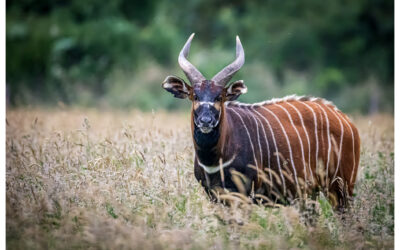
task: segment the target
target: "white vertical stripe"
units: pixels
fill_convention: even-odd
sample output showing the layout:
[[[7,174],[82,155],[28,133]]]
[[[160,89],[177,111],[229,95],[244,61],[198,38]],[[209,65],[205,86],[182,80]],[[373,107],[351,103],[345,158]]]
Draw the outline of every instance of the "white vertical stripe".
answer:
[[[331,148],[330,132],[329,125],[329,120],[326,112],[317,102],[313,102],[317,105],[318,105],[323,112],[326,120],[327,126],[327,132],[328,148],[328,152],[326,166],[326,178],[328,178],[328,169],[330,160]]]
[[[251,112],[251,107],[249,107],[249,114],[251,114],[251,115],[256,122],[258,127],[258,123],[259,123],[262,128],[264,136],[264,138],[266,145],[266,149],[268,156],[268,168],[271,169],[270,164],[270,154],[269,143],[266,134],[264,126],[262,126],[262,123],[260,119],[255,115]],[[260,144],[260,139],[258,136],[259,141],[259,145],[261,161],[261,165],[263,165],[263,158],[262,156],[264,153],[262,149],[261,142]],[[270,171],[269,174],[271,182],[272,184],[272,175]],[[257,122],[256,120],[258,120],[258,122]],[[257,130],[258,133],[258,128]]]
[[[324,123],[324,118],[322,114],[321,110],[318,109],[319,119],[321,123],[320,134],[321,138],[320,136],[321,142],[321,155],[322,153],[321,159],[324,160],[323,157],[324,157],[324,153],[323,151],[326,145],[325,146],[324,133],[323,129]]]
[[[336,113],[337,112],[331,111],[333,110],[326,105],[324,106],[332,113],[333,113],[339,122],[341,127],[341,131],[340,144],[339,151],[338,160],[335,172],[333,178],[331,179],[333,182],[336,176],[340,165],[342,150],[343,139],[344,129],[343,124],[341,120]]]
[[[282,181],[283,184],[284,194],[286,194],[286,187],[285,180],[283,176],[283,174],[281,168],[280,162],[279,153],[275,137],[273,130],[271,125],[266,117],[265,117],[260,113],[257,110],[256,111],[252,105],[252,110],[262,118],[267,124],[269,128],[270,132],[272,136],[273,141],[275,149],[277,161],[278,167]]]
[[[317,171],[318,161],[318,152],[319,148],[318,131],[318,124],[316,115],[314,111],[307,103],[303,102],[298,102],[304,105],[312,112],[314,120],[315,132],[316,146],[315,144],[316,152],[316,156],[315,161],[316,165],[316,169]],[[315,172],[316,174],[318,173],[316,172]],[[322,128],[322,125],[321,126]]]
[[[356,164],[355,151],[355,143],[353,130],[351,126],[344,115],[340,114],[338,115],[344,120],[346,124],[349,128],[351,133],[352,139],[352,143],[353,159],[353,167],[351,175],[350,182],[349,184],[352,184],[353,182],[354,172]]]
[[[251,112],[246,112],[247,114],[251,114],[250,115],[253,119],[256,125],[258,143],[260,160],[260,165],[262,168],[263,164],[262,149],[261,144],[259,130],[259,126],[257,121],[254,116]],[[258,177],[258,174],[257,175]]]
[[[309,135],[304,123],[304,121],[302,115],[298,109],[293,105],[289,102],[286,103],[291,106],[297,113],[301,121],[303,129],[305,133],[307,139],[308,147],[308,165],[311,176],[312,181],[314,184],[314,179],[312,170],[311,169],[311,149]],[[315,120],[315,113],[314,115],[314,122]],[[297,102],[301,103],[303,102],[299,101]]]
[[[293,159],[292,151],[290,143],[290,141],[284,128],[281,122],[277,116],[270,110],[262,106],[259,106],[263,109],[267,111],[272,115],[273,115],[276,120],[277,120],[280,125],[285,136],[287,142],[290,155],[291,162],[292,166],[294,173],[293,171],[295,178],[296,182],[296,186],[298,186],[297,172],[295,166]]]
[[[255,164],[257,168],[258,171],[258,164],[255,154],[254,146],[252,142],[250,134],[246,125],[244,122],[244,121],[239,113],[234,110],[234,108],[232,108],[228,107],[228,109],[232,110],[240,119],[242,123],[242,124],[244,127],[248,136],[248,140],[249,139],[253,154]],[[258,172],[257,175],[258,177]]]
[[[307,181],[307,173],[305,159],[304,153],[304,149],[303,142],[302,143],[301,137],[296,127],[290,114],[287,109],[282,106],[279,104],[274,104],[279,107],[287,114],[291,124],[295,131],[297,135],[298,139],[299,140],[302,154],[304,177],[305,181]]]
[[[354,172],[356,164],[355,152],[354,137],[353,131],[351,127],[350,126],[349,124],[350,129],[351,129],[353,149],[353,167],[351,175],[350,184],[352,184],[354,179]]]

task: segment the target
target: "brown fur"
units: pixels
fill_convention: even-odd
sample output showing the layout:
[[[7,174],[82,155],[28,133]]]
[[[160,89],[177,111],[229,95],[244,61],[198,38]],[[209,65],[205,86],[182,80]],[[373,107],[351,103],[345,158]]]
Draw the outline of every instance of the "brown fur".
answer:
[[[357,173],[360,154],[360,141],[357,129],[350,121],[348,117],[331,104],[321,99],[309,98],[294,98],[290,99],[262,104],[252,105],[236,103],[229,103],[222,105],[221,124],[221,135],[218,145],[220,156],[223,160],[227,160],[235,152],[244,148],[251,149],[250,141],[243,129],[241,124],[240,115],[250,135],[254,150],[254,161],[250,149],[248,157],[250,159],[247,163],[255,166],[259,169],[269,168],[279,174],[279,168],[271,132],[262,116],[269,121],[274,135],[280,158],[280,167],[284,172],[286,185],[289,193],[296,193],[295,172],[299,182],[302,186],[304,180],[306,188],[300,188],[310,190],[317,188],[330,192],[336,200],[338,206],[346,205],[347,195],[352,195]],[[255,189],[259,189],[262,185],[258,177],[250,177]],[[317,144],[315,134],[315,125],[313,112],[305,104],[313,110],[317,121],[318,151],[318,159],[316,155]],[[342,132],[341,122],[343,127],[342,147],[339,151]],[[353,154],[353,142],[351,131],[353,132],[354,144],[354,157]],[[282,127],[278,121],[270,112],[274,113],[281,123]],[[331,140],[330,153],[328,155],[329,142]],[[231,135],[241,132],[240,137]],[[203,177],[206,172],[197,169],[197,172],[202,171]],[[334,175],[338,165],[338,170],[334,180]],[[329,163],[327,173],[326,168],[329,157]],[[290,154],[289,145],[292,153],[292,158]],[[192,118],[192,132],[194,127]],[[329,138],[327,132],[329,125]],[[288,144],[285,134],[289,140]],[[264,141],[266,136],[268,142]],[[325,113],[328,119],[327,123]],[[308,135],[308,141],[306,131]]]

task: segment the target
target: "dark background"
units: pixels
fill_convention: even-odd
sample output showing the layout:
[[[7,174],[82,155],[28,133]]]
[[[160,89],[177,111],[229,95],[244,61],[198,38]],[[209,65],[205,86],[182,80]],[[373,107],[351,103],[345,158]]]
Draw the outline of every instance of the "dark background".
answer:
[[[243,79],[249,88],[248,92],[239,99],[245,102],[254,102],[290,94],[321,96],[333,101],[344,111],[365,113],[384,112],[393,112],[394,60],[394,2],[386,0],[355,0],[247,1],[180,0],[176,1],[86,0],[22,0],[14,1],[6,0],[6,79],[8,107],[65,105],[69,106],[125,109],[138,108],[143,110],[160,109],[178,109],[187,107],[188,103],[174,99],[161,88],[161,83],[167,75],[184,76],[177,64],[178,53],[186,40],[192,32],[196,33],[189,58],[208,79],[234,59],[235,51],[235,36],[239,34],[246,53],[246,63],[234,79]]]

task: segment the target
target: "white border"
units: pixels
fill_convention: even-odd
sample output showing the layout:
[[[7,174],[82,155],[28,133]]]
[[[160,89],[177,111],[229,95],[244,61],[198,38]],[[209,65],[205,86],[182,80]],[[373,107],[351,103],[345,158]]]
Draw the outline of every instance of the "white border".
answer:
[[[6,179],[6,164],[5,137],[6,133],[5,128],[6,108],[5,101],[6,91],[5,93],[6,79],[5,71],[6,65],[6,35],[6,1],[4,1],[0,10],[0,66],[0,77],[1,81],[0,88],[0,115],[1,119],[0,126],[0,136],[1,140],[0,147],[0,165],[4,167],[0,174],[0,215],[2,227],[0,227],[0,249],[6,249],[5,232],[6,212],[5,208],[6,202],[5,195],[6,191],[5,187]],[[400,214],[400,205],[398,192],[399,192],[400,171],[398,162],[400,151],[399,147],[395,143],[395,236],[398,236],[400,232],[398,223]],[[400,115],[399,104],[396,97],[400,97],[399,87],[396,87],[397,80],[396,73],[400,71],[400,67],[398,63],[399,53],[395,46],[395,73],[394,77],[395,81],[394,87],[395,99],[395,142],[400,141],[400,135],[397,131],[398,120]],[[399,14],[399,6],[394,0],[395,10],[395,45],[399,45],[399,30],[400,20],[397,14]],[[398,238],[400,237],[395,237],[395,246],[400,245]]]
[[[6,43],[5,45],[6,37],[6,1],[3,1],[0,10],[0,59],[0,77],[1,81],[0,88],[0,115],[1,119],[0,126],[0,139],[1,137],[0,150],[1,153],[0,158],[0,166],[3,166],[2,170],[0,174],[0,213],[1,223],[2,227],[0,227],[0,248],[6,249],[6,208],[6,185],[6,154],[5,145],[6,141],[5,137],[6,133],[5,129],[6,111],[6,107],[5,103],[6,99],[6,93],[5,89],[6,83],[6,76],[5,72],[6,64],[6,55],[5,57],[6,49]]]
[[[398,223],[400,214],[400,205],[398,191],[399,193],[399,182],[400,180],[399,173],[400,175],[399,168],[400,167],[398,163],[400,150],[396,142],[400,142],[400,135],[397,129],[398,129],[397,125],[400,123],[398,122],[399,116],[399,103],[395,98],[400,96],[399,90],[398,86],[396,89],[396,84],[398,81],[398,77],[396,77],[396,72],[399,72],[400,68],[399,63],[399,53],[397,48],[396,50],[396,44],[399,49],[399,28],[400,20],[397,14],[399,14],[399,5],[394,1],[395,8],[394,12],[394,18],[395,18],[394,22],[395,26],[394,49],[395,56],[394,69],[394,98],[395,104],[394,108],[395,128],[394,134],[395,144],[395,248],[400,245],[399,238],[398,236],[400,232],[399,228],[400,228]]]

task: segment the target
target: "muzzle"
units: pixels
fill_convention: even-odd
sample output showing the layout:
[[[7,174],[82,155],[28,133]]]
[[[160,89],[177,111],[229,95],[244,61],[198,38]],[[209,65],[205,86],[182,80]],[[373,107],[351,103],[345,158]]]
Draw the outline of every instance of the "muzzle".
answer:
[[[204,106],[202,105],[198,108],[197,112],[195,112],[194,122],[197,127],[199,128],[202,133],[210,133],[214,128],[218,126],[221,114],[221,110],[218,111],[218,110],[208,104],[204,104]]]

